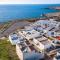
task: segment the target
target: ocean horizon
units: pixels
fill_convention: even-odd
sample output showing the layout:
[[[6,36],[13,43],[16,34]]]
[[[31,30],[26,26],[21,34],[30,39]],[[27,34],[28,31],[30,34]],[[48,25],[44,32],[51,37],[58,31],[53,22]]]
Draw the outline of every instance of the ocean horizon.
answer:
[[[34,4],[18,4],[12,5],[14,4],[10,5],[0,5],[0,22],[5,22],[14,20],[19,19],[24,19],[28,18],[26,19],[31,18],[38,18],[42,15],[40,14],[44,14],[56,12],[60,12],[59,10],[49,9],[44,9],[50,7],[60,6],[60,4],[36,4],[38,5]]]

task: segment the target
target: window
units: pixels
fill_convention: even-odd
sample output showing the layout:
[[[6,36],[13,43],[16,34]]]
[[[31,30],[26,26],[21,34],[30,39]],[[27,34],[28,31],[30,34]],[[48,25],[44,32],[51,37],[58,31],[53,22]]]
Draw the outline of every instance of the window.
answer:
[[[29,39],[32,41],[33,39],[34,38]]]
[[[29,31],[27,34],[31,34]]]
[[[56,41],[58,42],[55,43],[60,44],[60,42]]]
[[[35,45],[39,45],[39,43],[38,43]]]
[[[50,51],[55,49],[55,48],[52,44],[50,47],[46,49],[47,52],[51,52]]]
[[[19,38],[17,37],[13,37],[12,40],[17,40]]]
[[[54,32],[52,32],[51,35],[54,35]]]

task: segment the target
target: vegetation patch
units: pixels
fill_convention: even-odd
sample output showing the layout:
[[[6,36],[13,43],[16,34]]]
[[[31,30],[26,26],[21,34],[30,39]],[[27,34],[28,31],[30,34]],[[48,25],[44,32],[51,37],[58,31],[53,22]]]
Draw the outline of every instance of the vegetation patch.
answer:
[[[12,46],[9,41],[8,42],[6,38],[5,40],[0,40],[0,60],[19,60],[17,55],[16,54],[16,50],[15,46]]]

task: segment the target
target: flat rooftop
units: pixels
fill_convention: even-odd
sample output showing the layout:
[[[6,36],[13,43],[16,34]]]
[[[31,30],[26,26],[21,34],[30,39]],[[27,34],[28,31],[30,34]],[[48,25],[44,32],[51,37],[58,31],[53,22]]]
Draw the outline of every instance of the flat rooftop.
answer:
[[[40,42],[44,45],[46,45],[50,44],[52,43],[47,40],[45,40]]]
[[[49,39],[43,36],[41,37],[34,38],[37,39],[39,41],[43,41]]]

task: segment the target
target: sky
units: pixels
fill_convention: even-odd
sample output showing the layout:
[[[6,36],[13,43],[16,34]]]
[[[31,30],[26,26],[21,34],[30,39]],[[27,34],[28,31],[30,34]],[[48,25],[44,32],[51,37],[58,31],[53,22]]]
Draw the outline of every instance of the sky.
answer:
[[[60,4],[60,0],[0,0],[0,4]]]

